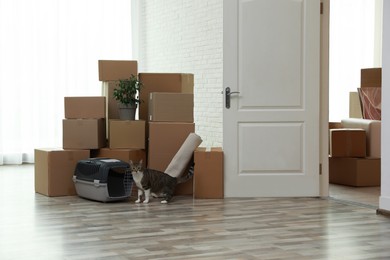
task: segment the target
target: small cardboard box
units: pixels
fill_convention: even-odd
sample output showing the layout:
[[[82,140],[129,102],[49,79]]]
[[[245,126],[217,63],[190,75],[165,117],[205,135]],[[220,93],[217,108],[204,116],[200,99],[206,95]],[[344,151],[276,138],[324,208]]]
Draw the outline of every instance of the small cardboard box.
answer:
[[[109,121],[109,148],[114,149],[145,149],[145,120],[118,120],[114,119]]]
[[[194,98],[193,94],[185,93],[168,93],[154,92],[150,93],[149,106],[149,121],[170,122],[194,122],[193,112],[194,104]]]
[[[63,149],[96,149],[101,148],[106,146],[105,119],[63,119]]]
[[[338,184],[358,187],[371,186],[380,186],[381,182],[381,160],[378,158],[341,158],[329,157],[329,182],[334,184]]]
[[[138,66],[137,61],[133,60],[99,60],[98,62],[99,76],[99,81],[116,81],[122,79],[127,79],[131,77],[131,75],[137,76],[138,74]]]
[[[102,96],[91,96],[87,97],[64,97],[65,119],[88,119],[92,118],[97,119],[106,117],[105,112],[106,102],[106,98]]]
[[[194,173],[194,197],[201,199],[220,199],[224,198],[224,182],[223,153],[222,148],[212,148],[209,150],[203,147],[204,148],[198,148],[194,153],[195,170]]]
[[[330,155],[333,157],[366,157],[366,133],[364,129],[341,128],[339,129],[330,129]]]
[[[81,160],[90,158],[90,150],[63,150],[59,148],[50,148],[48,149],[44,148],[42,149],[35,149],[35,162],[34,166],[35,184],[35,192],[48,196],[70,196],[77,195],[72,178],[73,177],[77,162]]]
[[[381,87],[382,77],[382,68],[363,68],[365,69],[361,69],[361,86],[359,86],[363,88],[366,87]]]
[[[140,99],[144,101],[140,103],[139,110],[139,119],[148,120],[149,97],[151,92],[163,92],[184,93],[188,93],[193,94],[194,84],[194,74],[176,73],[139,73],[139,79],[143,86],[140,91]]]
[[[145,164],[146,162],[146,151],[143,149],[118,149],[100,148],[102,149],[95,150],[91,150],[91,157],[94,157],[109,158],[121,160],[125,162],[129,162],[131,160],[134,162],[138,162],[142,159]]]

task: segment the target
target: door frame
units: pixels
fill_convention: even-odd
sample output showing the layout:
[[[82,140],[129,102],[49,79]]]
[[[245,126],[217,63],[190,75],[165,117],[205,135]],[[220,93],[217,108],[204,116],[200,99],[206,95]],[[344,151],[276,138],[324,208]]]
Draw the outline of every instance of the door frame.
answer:
[[[330,0],[321,0],[321,18],[320,24],[321,28],[320,39],[320,100],[320,113],[319,117],[320,121],[320,134],[319,132],[320,140],[320,159],[319,157],[320,165],[320,197],[329,197],[329,155],[328,157],[329,131],[329,34]]]

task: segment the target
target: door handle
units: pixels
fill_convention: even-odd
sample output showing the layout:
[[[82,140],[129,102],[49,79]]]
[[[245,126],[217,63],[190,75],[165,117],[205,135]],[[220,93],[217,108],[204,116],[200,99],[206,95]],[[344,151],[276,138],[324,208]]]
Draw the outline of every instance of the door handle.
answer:
[[[231,87],[226,87],[225,92],[225,106],[228,110],[230,107],[230,98],[231,94],[237,94],[241,93],[236,91],[232,92],[230,88]]]

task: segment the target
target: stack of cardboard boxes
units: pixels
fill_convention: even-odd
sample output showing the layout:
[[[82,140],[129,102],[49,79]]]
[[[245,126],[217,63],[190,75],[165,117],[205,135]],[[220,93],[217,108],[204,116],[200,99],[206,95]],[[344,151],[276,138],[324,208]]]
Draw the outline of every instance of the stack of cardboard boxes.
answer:
[[[137,73],[137,61],[119,61],[99,60],[99,79],[102,83],[102,97],[65,97],[65,118],[63,122],[63,149],[36,149],[35,158],[35,191],[48,196],[57,196],[76,195],[72,178],[76,164],[79,160],[91,157],[102,157],[118,159],[128,162],[130,160],[137,162],[142,159],[148,168],[164,171],[167,167],[190,133],[195,132],[194,114],[193,110],[194,104],[194,74],[172,73]],[[194,195],[199,198],[223,198],[223,153],[221,148],[213,148],[209,150],[199,148],[195,153],[195,170],[194,179],[178,185],[176,191],[176,195]],[[113,96],[113,92],[119,79],[127,79],[132,75],[138,75],[140,81],[143,85],[140,92],[140,98],[139,115],[137,120],[120,120],[116,101]],[[194,180],[197,193],[194,194]]]
[[[332,183],[358,187],[371,186],[380,186],[381,165],[380,158],[380,121],[364,119],[358,92],[350,92],[350,119],[345,119],[338,123],[329,123],[330,132],[329,139],[329,182]],[[361,69],[361,88],[381,88],[381,68]]]

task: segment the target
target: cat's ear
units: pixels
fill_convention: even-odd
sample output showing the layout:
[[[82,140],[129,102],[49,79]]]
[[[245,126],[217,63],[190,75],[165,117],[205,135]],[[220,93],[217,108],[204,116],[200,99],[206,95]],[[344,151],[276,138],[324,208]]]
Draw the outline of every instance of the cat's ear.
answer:
[[[131,160],[129,160],[129,164],[132,165],[133,165],[133,161]]]
[[[139,165],[142,165],[143,164],[143,160],[142,159],[139,161]]]

